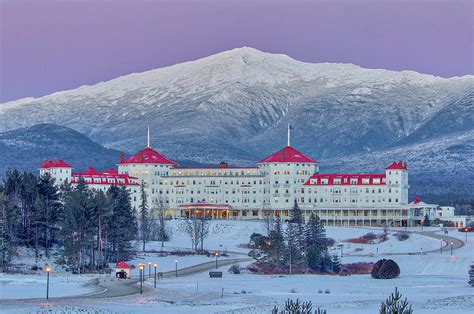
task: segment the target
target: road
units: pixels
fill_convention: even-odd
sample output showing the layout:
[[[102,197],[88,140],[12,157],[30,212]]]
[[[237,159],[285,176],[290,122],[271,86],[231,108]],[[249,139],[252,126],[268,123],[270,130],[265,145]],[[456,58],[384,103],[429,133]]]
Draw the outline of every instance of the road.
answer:
[[[427,231],[423,232],[419,231],[408,231],[408,233],[413,233],[441,240],[444,242],[443,251],[450,250],[450,244],[453,243],[453,250],[459,249],[464,246],[464,242],[459,239],[445,235],[435,234],[440,231]],[[420,254],[420,250],[415,252],[397,253],[382,253],[377,255],[381,255],[379,256],[386,255],[411,255]],[[373,256],[373,254],[344,254],[350,256]],[[440,249],[436,249],[434,250],[424,251],[423,254],[440,252]],[[401,231],[395,229],[390,231]]]

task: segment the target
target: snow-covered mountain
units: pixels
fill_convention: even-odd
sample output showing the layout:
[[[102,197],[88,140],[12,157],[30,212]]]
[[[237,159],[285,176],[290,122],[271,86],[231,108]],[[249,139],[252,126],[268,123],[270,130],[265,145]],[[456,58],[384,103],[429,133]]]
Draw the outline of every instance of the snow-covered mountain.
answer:
[[[301,62],[284,55],[271,54],[245,47],[227,51],[201,59],[164,68],[128,75],[94,85],[56,93],[36,99],[31,98],[0,104],[0,132],[41,123],[51,123],[67,126],[79,131],[102,145],[127,151],[133,151],[143,147],[146,139],[146,125],[150,125],[153,137],[153,146],[172,158],[209,162],[224,160],[239,164],[253,162],[285,145],[287,123],[293,126],[292,144],[315,159],[330,160],[351,160],[351,155],[375,158],[385,165],[393,155],[414,156],[407,151],[419,152],[420,166],[434,148],[424,142],[436,143],[438,138],[455,143],[460,135],[467,136],[467,142],[473,141],[474,109],[473,101],[474,75],[447,79],[408,71],[399,72],[377,69],[367,69],[351,64],[314,64]],[[468,169],[468,160],[460,160],[459,167]],[[443,157],[437,155],[439,166],[443,168]],[[359,168],[355,163],[353,171]]]

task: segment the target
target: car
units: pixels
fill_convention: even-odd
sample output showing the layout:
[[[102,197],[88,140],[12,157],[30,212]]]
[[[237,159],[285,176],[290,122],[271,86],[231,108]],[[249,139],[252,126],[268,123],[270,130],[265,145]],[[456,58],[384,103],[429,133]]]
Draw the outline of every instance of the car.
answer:
[[[474,232],[474,228],[472,227],[465,227],[464,228],[460,228],[459,227],[458,232]]]

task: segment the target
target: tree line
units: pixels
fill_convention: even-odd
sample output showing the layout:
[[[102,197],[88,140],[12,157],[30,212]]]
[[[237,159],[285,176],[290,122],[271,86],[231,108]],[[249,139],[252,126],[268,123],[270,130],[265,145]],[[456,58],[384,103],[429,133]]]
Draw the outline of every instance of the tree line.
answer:
[[[141,188],[142,201],[139,216],[132,206],[129,192],[125,186],[110,186],[106,192],[92,190],[82,181],[73,187],[67,182],[58,187],[48,174],[39,177],[27,172],[8,171],[0,188],[0,262],[4,269],[9,266],[18,248],[22,246],[33,249],[37,262],[41,257],[54,258],[58,264],[64,265],[70,270],[77,273],[100,270],[106,267],[109,262],[117,262],[121,260],[129,260],[134,252],[133,240],[140,239],[143,243],[143,251],[146,243],[153,239],[167,240],[170,236],[165,226],[163,206],[154,213],[162,213],[158,219],[150,213],[143,184]]]
[[[250,242],[253,250],[248,254],[258,260],[257,264],[266,271],[276,273],[300,273],[308,271],[325,273],[330,272],[339,272],[341,268],[341,263],[338,256],[329,255],[328,244],[331,240],[327,238],[324,226],[317,215],[311,214],[309,220],[306,224],[302,212],[295,199],[294,205],[290,212],[290,218],[285,229],[279,217],[276,217],[269,228],[267,220],[266,224],[268,231],[268,235],[264,235],[256,233],[252,234]]]

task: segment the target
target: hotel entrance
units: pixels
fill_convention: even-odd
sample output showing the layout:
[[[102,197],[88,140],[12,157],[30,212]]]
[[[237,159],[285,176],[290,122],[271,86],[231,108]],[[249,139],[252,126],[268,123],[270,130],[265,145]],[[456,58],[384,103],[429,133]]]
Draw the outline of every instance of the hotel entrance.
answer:
[[[225,204],[208,204],[199,203],[193,204],[180,205],[181,216],[186,218],[197,217],[203,217],[207,219],[229,219],[229,216],[232,215],[229,205]]]

